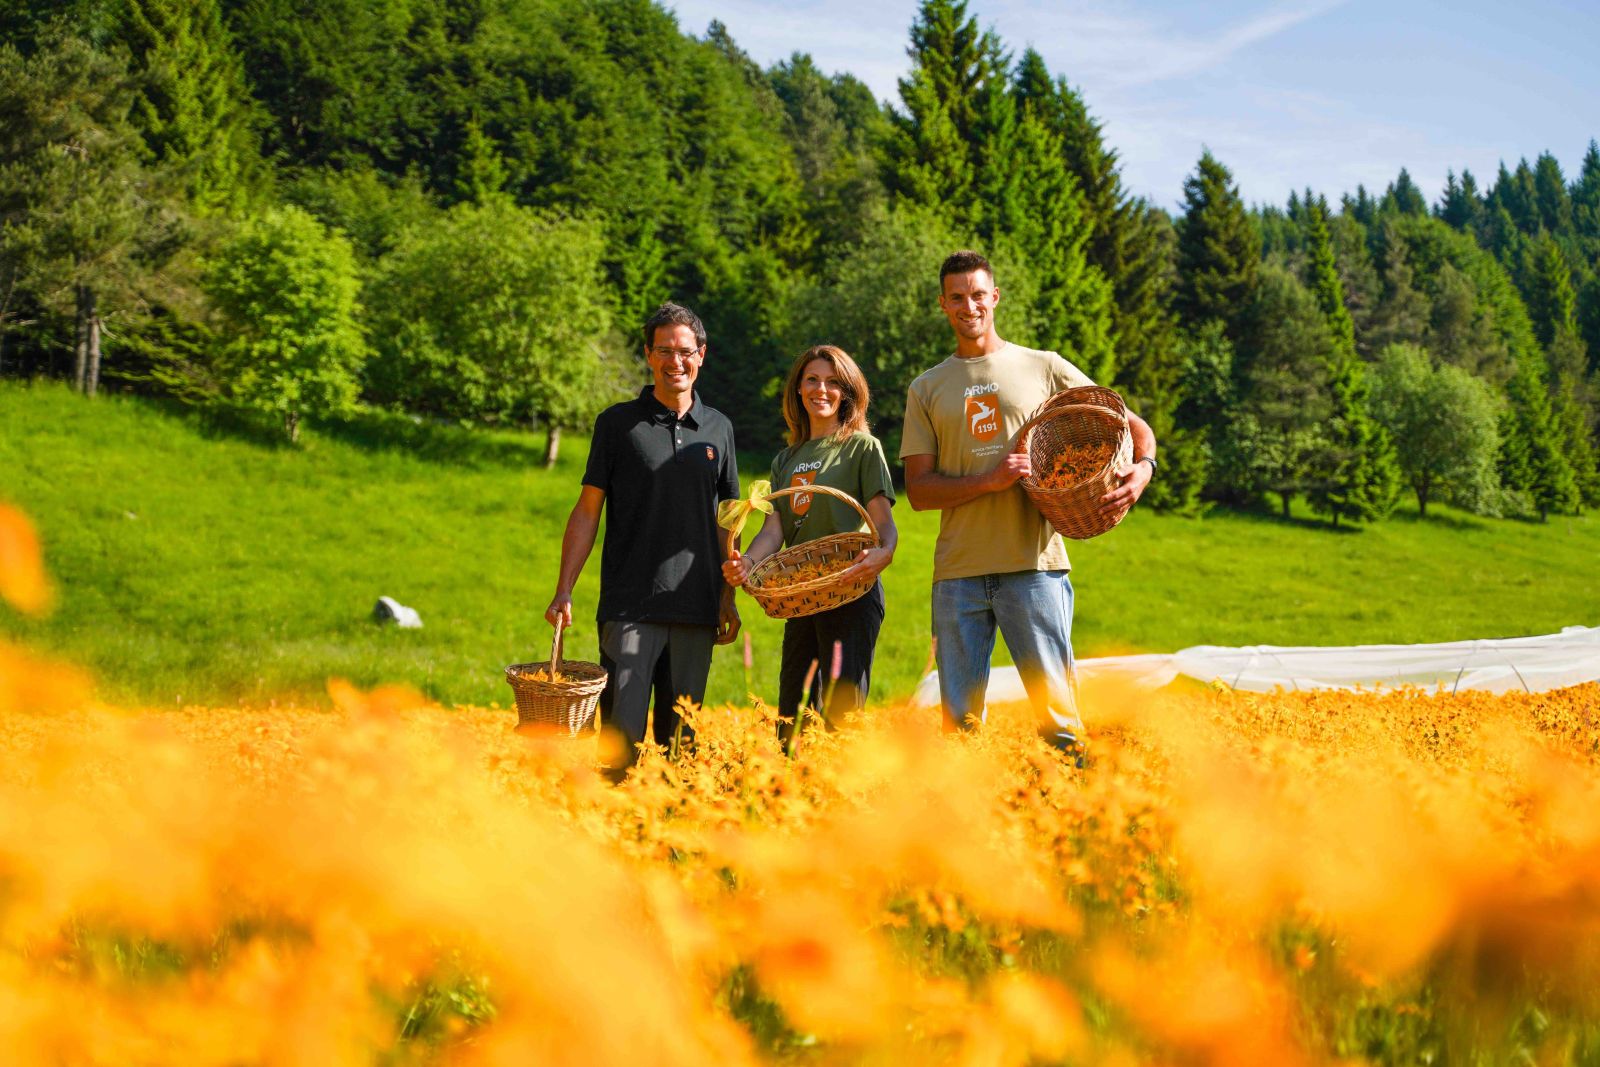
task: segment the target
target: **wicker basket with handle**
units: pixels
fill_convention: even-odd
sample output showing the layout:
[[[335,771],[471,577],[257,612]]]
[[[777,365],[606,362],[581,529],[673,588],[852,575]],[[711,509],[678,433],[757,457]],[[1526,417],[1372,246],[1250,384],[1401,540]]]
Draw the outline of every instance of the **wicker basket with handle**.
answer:
[[[558,617],[549,661],[514,664],[505,669],[506,679],[514,691],[518,717],[518,726],[552,726],[564,729],[573,737],[592,725],[599,730],[598,700],[607,680],[607,672],[596,663],[562,659],[564,620]]]
[[[1097,385],[1068,388],[1049,398],[1018,432],[1019,448],[1030,456],[1033,474],[1021,481],[1026,493],[1043,516],[1065,537],[1081,540],[1095,537],[1115,527],[1127,515],[1128,507],[1111,514],[1101,512],[1101,498],[1119,485],[1118,471],[1132,461],[1132,442],[1126,407],[1117,392]],[[1062,484],[1047,484],[1039,479],[1065,462],[1079,468],[1079,475]],[[1092,469],[1083,471],[1083,460],[1089,459]]]
[[[802,493],[820,493],[838,498],[859,512],[868,530],[826,535],[774,553],[753,566],[743,586],[769,617],[786,619],[808,616],[840,606],[861,597],[872,588],[877,576],[844,580],[838,572],[807,578],[798,576],[835,567],[842,561],[854,561],[863,550],[881,546],[878,530],[863,506],[848,494],[824,485],[811,484],[778,490],[766,496],[766,500]],[[737,532],[728,531],[729,550],[737,549]]]

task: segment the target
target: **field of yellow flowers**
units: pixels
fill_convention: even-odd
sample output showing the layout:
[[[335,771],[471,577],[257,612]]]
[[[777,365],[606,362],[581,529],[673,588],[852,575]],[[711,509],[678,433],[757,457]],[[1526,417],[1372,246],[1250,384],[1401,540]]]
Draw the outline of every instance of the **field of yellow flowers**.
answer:
[[[876,707],[842,732],[808,731],[793,761],[777,749],[772,712],[761,705],[691,709],[700,741],[676,762],[653,750],[618,788],[594,773],[595,742],[515,734],[510,710],[437,710],[404,690],[362,691],[331,681],[334,710],[239,707],[145,711],[101,706],[73,669],[0,646],[0,1047],[9,1063],[513,1064],[1566,1063],[1600,1059],[1600,686],[1540,695],[1089,693],[1090,764],[1080,770],[1034,739],[1019,716],[1002,716],[975,735],[943,737],[928,712]],[[20,610],[42,610],[50,595],[26,521],[0,506],[0,595]]]

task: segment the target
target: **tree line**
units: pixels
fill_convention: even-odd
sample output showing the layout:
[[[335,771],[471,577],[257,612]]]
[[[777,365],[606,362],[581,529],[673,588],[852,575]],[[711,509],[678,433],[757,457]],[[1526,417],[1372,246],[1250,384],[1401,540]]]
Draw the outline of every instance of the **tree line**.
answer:
[[[21,0],[0,16],[0,375],[66,377],[90,395],[104,385],[271,411],[292,439],[301,421],[366,405],[451,421],[545,429],[550,447],[640,380],[635,324],[665,298],[697,308],[711,335],[701,388],[733,418],[741,446],[759,455],[780,443],[775,387],[794,353],[815,342],[836,342],[858,358],[874,387],[874,431],[894,450],[908,381],[949,351],[933,302],[935,264],[953,247],[980,247],[995,261],[1009,339],[1058,351],[1125,394],[1162,441],[1162,470],[1145,499],[1162,508],[1305,502],[1335,524],[1381,520],[1404,492],[1488,514],[1543,516],[1600,503],[1595,430],[1600,384],[1600,148],[1570,180],[1550,154],[1500,170],[1486,187],[1464,170],[1430,206],[1404,169],[1382,193],[1293,193],[1285,205],[1246,206],[1225,164],[1206,151],[1172,214],[1131,193],[1083,95],[1031,49],[1016,55],[959,0],[924,0],[909,31],[910,69],[890,106],[849,73],[826,73],[802,53],[763,69],[715,22],[696,38],[652,0],[289,0]]]

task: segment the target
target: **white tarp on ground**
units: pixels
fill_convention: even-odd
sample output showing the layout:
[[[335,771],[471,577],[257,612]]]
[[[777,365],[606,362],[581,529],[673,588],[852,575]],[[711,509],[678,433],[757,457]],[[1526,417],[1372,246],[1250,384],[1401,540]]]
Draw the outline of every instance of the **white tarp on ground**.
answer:
[[[1537,692],[1600,680],[1600,627],[1571,626],[1554,635],[1409,645],[1320,646],[1254,646],[1244,647],[1194,646],[1175,653],[1079,659],[1076,665],[1081,683],[1116,682],[1157,689],[1183,675],[1201,682],[1219,681],[1233,688],[1252,691],[1367,688],[1409,685],[1432,689]],[[1025,701],[1027,696],[1014,666],[994,669],[988,691],[988,702],[995,705]],[[928,707],[939,703],[938,675],[931,671],[919,684],[912,703]]]

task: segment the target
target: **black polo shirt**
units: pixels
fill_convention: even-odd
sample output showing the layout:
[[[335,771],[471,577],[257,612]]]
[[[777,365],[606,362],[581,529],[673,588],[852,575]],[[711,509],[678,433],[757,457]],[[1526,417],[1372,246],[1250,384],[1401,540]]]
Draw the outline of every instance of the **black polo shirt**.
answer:
[[[647,385],[636,399],[614,405],[597,416],[583,482],[606,493],[606,523],[602,553],[598,621],[671,622],[716,625],[724,583],[719,569],[724,556],[714,515],[719,501],[740,496],[733,432],[729,419],[694,396],[692,406],[681,418],[660,403]]]

